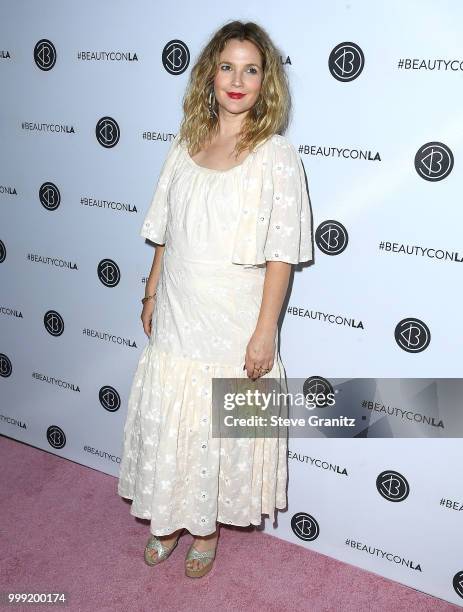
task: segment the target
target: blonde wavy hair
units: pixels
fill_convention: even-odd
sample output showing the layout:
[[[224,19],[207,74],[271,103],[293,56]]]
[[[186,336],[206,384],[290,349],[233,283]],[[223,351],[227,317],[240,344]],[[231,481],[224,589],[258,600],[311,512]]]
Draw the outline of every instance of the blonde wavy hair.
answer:
[[[263,78],[258,98],[242,123],[240,134],[234,150],[237,158],[242,151],[248,150],[252,151],[259,143],[276,133],[282,133],[288,126],[291,107],[291,100],[288,79],[280,58],[280,52],[264,29],[255,23],[235,20],[224,24],[205,45],[191,71],[189,80],[182,102],[184,114],[179,130],[178,139],[187,145],[190,155],[194,155],[218,132],[217,102],[214,97],[216,114],[210,118],[208,102],[219,62],[220,53],[230,39],[246,40],[252,42],[259,50],[262,58]]]

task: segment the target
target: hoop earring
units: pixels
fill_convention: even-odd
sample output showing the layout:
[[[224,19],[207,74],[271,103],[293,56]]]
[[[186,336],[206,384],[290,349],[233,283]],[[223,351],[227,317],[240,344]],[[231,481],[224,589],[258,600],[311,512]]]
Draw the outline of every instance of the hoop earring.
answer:
[[[209,118],[213,119],[217,117],[217,113],[215,109],[215,104],[216,100],[215,99],[214,90],[213,86],[212,86],[209,93],[208,100]]]

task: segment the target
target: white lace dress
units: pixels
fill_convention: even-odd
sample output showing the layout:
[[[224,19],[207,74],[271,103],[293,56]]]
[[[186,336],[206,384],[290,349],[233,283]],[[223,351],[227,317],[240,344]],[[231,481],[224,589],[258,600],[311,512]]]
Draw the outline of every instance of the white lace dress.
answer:
[[[273,516],[275,508],[286,508],[287,442],[285,438],[213,438],[211,427],[211,378],[247,377],[243,369],[246,347],[254,330],[260,308],[266,266],[247,267],[230,262],[230,255],[239,216],[243,174],[254,155],[248,156],[242,164],[225,171],[207,169],[194,162],[184,148],[176,161],[169,185],[169,209],[165,227],[165,247],[153,315],[151,336],[141,353],[130,392],[117,491],[120,496],[133,500],[130,511],[132,515],[151,520],[151,533],[164,536],[184,526],[194,535],[205,536],[215,531],[215,522],[242,526],[262,524],[262,514]],[[276,346],[274,367],[266,376],[284,380],[285,372]]]

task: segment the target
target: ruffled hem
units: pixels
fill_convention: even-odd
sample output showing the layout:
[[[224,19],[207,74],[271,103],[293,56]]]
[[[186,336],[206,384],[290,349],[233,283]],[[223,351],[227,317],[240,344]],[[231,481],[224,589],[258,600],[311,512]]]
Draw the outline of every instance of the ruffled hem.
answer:
[[[263,515],[273,515],[274,510],[286,508],[287,460],[287,440],[283,438],[212,438],[211,407],[211,378],[238,378],[247,377],[241,366],[207,363],[182,357],[158,350],[151,339],[141,353],[130,392],[117,491],[120,496],[132,500],[130,513],[134,516],[151,520],[151,531],[157,535],[167,535],[182,527],[201,537],[214,532],[216,521],[239,526],[261,525]],[[274,365],[266,377],[281,379],[285,377],[284,368],[277,352]]]
[[[211,534],[215,532],[215,526],[208,532],[198,532],[196,523],[193,524],[182,521],[181,523],[169,527],[169,531],[165,529],[158,529],[152,522],[150,530],[154,535],[159,536],[168,535],[180,529],[186,529],[193,535],[203,537]],[[218,515],[215,520],[225,525],[230,525],[242,527],[248,527],[252,525],[259,526],[262,524],[262,520],[256,521],[252,521],[245,523],[241,523],[233,522],[229,519],[220,515]],[[152,520],[152,516],[145,513],[142,515],[134,512],[133,505],[131,505],[130,514],[138,518]],[[118,486],[118,494],[125,499],[134,500],[129,494],[123,494]],[[276,503],[275,508],[277,510],[285,510],[287,506],[286,502],[282,504]],[[261,516],[270,516],[270,514],[262,511]]]

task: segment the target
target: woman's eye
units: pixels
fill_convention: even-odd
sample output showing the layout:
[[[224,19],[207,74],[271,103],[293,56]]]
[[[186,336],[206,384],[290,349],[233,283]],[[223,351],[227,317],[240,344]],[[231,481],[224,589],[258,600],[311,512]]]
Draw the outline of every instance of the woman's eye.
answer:
[[[229,66],[231,65],[223,64],[220,66],[221,70],[226,70],[232,67]],[[257,70],[255,67],[251,67],[247,70],[251,71],[252,74],[257,74],[258,71]]]

